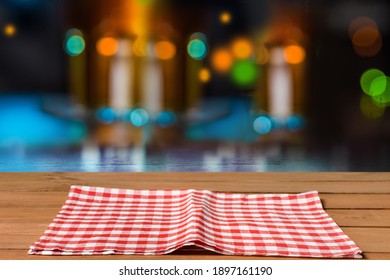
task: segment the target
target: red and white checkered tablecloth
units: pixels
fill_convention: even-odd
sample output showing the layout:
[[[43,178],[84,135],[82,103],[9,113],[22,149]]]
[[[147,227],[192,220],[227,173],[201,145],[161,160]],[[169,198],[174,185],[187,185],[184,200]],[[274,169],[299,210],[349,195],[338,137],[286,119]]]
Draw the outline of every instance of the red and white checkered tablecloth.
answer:
[[[317,191],[298,194],[249,194],[223,193],[192,189],[174,190],[139,190],[117,189],[83,186],[72,186],[67,201],[39,240],[30,247],[29,254],[46,255],[83,255],[106,254],[167,254],[185,245],[194,245],[223,254],[236,255],[257,255],[303,257],[350,257],[357,256],[362,252],[357,246],[336,224],[323,209]]]

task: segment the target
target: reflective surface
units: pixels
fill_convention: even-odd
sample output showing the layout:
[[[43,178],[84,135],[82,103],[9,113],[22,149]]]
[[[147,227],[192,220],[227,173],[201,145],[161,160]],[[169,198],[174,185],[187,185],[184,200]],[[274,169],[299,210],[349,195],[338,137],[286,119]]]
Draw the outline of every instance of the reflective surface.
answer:
[[[180,145],[162,150],[153,150],[142,147],[122,148],[98,148],[97,146],[89,145],[69,150],[39,151],[1,151],[0,156],[0,172],[15,171],[64,171],[87,171],[94,172],[127,171],[132,172],[153,171],[205,171],[209,172],[230,171],[265,172],[296,171],[390,171],[390,150],[383,148],[376,148],[368,149],[363,155],[356,156],[353,149],[344,147],[336,147],[320,153],[310,152],[301,145],[290,145],[274,144],[267,146],[244,144],[191,144],[189,145]]]

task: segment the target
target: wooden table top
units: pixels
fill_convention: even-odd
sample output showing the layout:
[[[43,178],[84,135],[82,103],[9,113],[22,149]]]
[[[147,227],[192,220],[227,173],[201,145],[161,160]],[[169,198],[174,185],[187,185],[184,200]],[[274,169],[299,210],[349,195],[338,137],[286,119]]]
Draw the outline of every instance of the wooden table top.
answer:
[[[0,259],[143,259],[147,260],[152,259],[283,259],[281,258],[223,256],[193,247],[184,248],[166,256],[133,256],[129,255],[89,256],[62,256],[58,257],[38,256],[27,255],[28,247],[39,238],[64,203],[71,185],[84,185],[123,188],[146,189],[169,189],[190,188],[207,189],[215,191],[253,193],[295,193],[314,190],[319,191],[324,207],[327,212],[343,230],[363,251],[364,259],[390,259],[390,173],[64,173],[0,173]]]

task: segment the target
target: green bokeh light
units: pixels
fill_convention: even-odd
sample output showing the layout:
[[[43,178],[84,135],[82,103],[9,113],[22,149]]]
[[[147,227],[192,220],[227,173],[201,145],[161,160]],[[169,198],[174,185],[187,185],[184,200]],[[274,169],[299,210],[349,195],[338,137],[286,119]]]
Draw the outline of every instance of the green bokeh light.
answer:
[[[369,69],[363,73],[360,80],[360,84],[363,91],[368,95],[373,96],[377,96],[382,95],[386,87],[387,82],[385,82],[386,78],[384,73],[381,71],[377,69]]]
[[[387,87],[388,87],[388,77],[384,76],[379,76],[373,80],[370,86],[370,95],[374,97],[380,96],[381,95],[385,92]]]
[[[81,54],[84,51],[85,47],[85,42],[83,38],[81,36],[77,35],[72,35],[74,36],[69,37],[66,42],[65,47],[67,54],[71,56],[77,56]]]
[[[386,105],[386,106],[390,104],[390,78],[388,77],[381,77],[380,79],[378,78],[373,81],[372,86],[373,88],[374,86],[378,87],[378,92],[380,89],[381,93],[381,94],[373,96],[372,98],[378,103],[382,105]]]
[[[243,61],[238,61],[234,64],[231,72],[231,76],[233,80],[237,85],[242,86],[246,86],[251,85],[256,81],[259,72],[257,66],[252,62],[248,60],[241,60]]]
[[[195,39],[190,41],[187,47],[188,54],[193,58],[196,60],[201,60],[206,57],[207,51],[207,47],[205,43],[201,40],[199,39]]]

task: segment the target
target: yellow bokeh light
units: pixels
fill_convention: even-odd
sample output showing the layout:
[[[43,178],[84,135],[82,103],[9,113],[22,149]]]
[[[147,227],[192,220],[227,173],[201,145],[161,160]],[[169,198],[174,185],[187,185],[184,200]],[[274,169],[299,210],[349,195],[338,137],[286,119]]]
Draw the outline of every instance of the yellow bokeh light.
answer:
[[[205,83],[209,81],[211,79],[211,75],[210,71],[206,68],[202,68],[199,72],[199,79],[200,81]]]
[[[238,59],[246,59],[250,58],[253,53],[253,46],[251,42],[247,39],[243,38],[239,38],[235,40],[234,40],[232,44],[232,51],[234,56]]]
[[[269,62],[270,54],[267,48],[263,45],[258,49],[257,55],[256,62],[260,64],[267,64]]]
[[[133,47],[133,51],[134,55],[141,57],[147,56],[148,53],[147,48],[147,42],[146,40],[141,38],[137,38],[134,42]]]
[[[214,51],[211,56],[211,62],[214,69],[219,72],[228,72],[230,69],[233,63],[233,58],[231,53],[226,49],[222,48]]]
[[[224,24],[227,24],[231,22],[232,17],[230,13],[226,11],[225,11],[221,13],[219,17],[220,22]]]
[[[155,44],[154,50],[156,57],[162,60],[167,60],[171,59],[175,56],[176,52],[176,48],[174,44],[172,42],[166,41],[161,41]]]
[[[116,54],[118,49],[118,42],[115,38],[109,37],[103,37],[97,42],[96,47],[97,50],[100,55],[107,56],[111,56]]]
[[[291,64],[297,64],[302,63],[305,59],[305,55],[306,57],[305,51],[301,46],[297,45],[289,45],[291,46],[287,46],[284,50],[284,57],[286,61],[287,62]]]
[[[366,118],[374,120],[381,119],[383,116],[385,112],[385,108],[380,106],[373,101],[373,99],[366,95],[361,96],[360,104],[360,108],[361,112]]]
[[[6,26],[5,24],[4,30],[4,34],[9,37],[11,37],[15,35],[16,33],[16,27],[12,24],[7,24]]]

